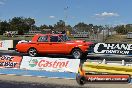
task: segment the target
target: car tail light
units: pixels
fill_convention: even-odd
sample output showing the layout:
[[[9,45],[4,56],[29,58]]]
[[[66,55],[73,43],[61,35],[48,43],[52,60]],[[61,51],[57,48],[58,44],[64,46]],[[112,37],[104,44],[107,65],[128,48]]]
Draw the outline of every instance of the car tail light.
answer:
[[[88,44],[86,43],[82,46],[88,46]]]

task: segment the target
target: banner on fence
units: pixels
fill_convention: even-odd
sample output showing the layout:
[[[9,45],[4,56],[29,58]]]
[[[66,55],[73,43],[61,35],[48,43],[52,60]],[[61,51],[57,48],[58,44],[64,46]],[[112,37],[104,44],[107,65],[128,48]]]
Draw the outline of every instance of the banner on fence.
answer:
[[[3,40],[1,41],[0,42],[0,50],[8,50],[8,48],[13,48],[13,40]]]
[[[0,59],[0,68],[20,68],[20,64],[22,59],[22,57],[18,56],[1,56]]]
[[[77,73],[78,72],[78,68],[80,63],[80,60],[78,59],[73,59],[59,58],[55,58],[41,57],[35,57],[23,56],[23,59],[21,64],[20,69],[37,70],[43,70],[50,71],[65,72],[73,72]]]
[[[112,54],[125,55],[132,55],[132,44],[125,44],[111,43],[97,43],[96,45],[95,43],[93,50],[94,48],[93,52],[94,50],[94,53],[99,54]]]

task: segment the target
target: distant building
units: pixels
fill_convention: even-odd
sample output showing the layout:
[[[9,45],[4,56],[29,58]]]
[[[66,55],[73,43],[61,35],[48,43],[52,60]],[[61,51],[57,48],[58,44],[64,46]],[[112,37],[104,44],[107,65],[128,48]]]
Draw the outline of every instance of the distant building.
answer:
[[[106,30],[102,30],[100,34],[105,35],[103,36],[110,35],[114,35],[118,33],[116,31],[112,31],[108,30],[110,31]]]
[[[41,31],[29,31],[28,33],[24,33],[24,35],[32,35],[41,33]]]
[[[132,32],[128,32],[127,34],[127,38],[132,38]]]
[[[5,31],[5,33],[3,33],[3,35],[9,37],[13,37],[18,34],[18,31]]]
[[[16,34],[18,34],[18,31],[5,31],[5,33]]]
[[[52,33],[52,30],[50,29],[42,29],[42,32],[43,34]]]
[[[77,38],[88,38],[89,36],[89,32],[78,32],[71,35],[74,37]]]

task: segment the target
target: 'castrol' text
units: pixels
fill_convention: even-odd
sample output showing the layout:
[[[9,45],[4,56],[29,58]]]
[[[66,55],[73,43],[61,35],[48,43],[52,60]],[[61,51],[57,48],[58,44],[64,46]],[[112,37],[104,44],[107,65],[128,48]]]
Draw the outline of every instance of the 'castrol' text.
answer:
[[[69,61],[61,61],[63,62],[59,61],[55,60],[57,61],[53,61],[41,60],[38,64],[39,67],[46,67],[59,68],[63,68],[63,67],[67,68]]]

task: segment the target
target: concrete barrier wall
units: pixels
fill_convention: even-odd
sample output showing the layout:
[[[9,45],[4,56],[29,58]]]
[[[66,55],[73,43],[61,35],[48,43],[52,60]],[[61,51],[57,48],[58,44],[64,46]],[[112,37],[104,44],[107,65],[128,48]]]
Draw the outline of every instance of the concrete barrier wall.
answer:
[[[11,56],[5,55],[7,56],[1,56],[0,59],[0,68],[15,68],[19,69],[34,70],[42,70],[54,72],[68,72],[77,73],[78,71],[79,66],[80,62],[80,59],[74,59],[60,58],[56,58],[42,57],[38,57],[22,56],[24,57],[16,56]]]

